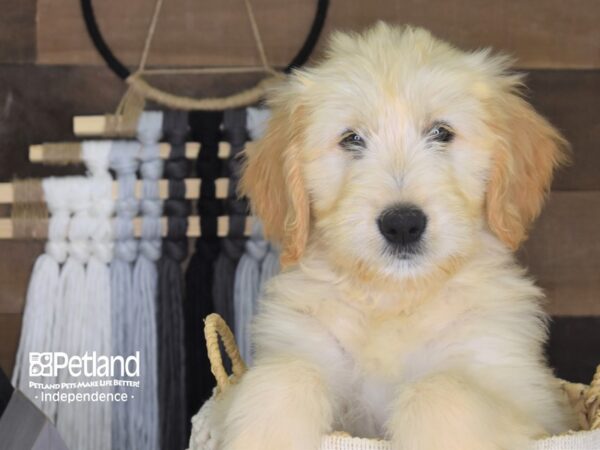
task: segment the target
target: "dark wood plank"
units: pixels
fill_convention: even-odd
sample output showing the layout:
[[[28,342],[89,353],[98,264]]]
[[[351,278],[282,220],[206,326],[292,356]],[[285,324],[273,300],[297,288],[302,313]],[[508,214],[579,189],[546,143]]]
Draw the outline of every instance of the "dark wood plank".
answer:
[[[411,24],[427,28],[440,37],[466,49],[488,47],[517,56],[519,67],[538,68],[594,68],[600,66],[600,31],[597,26],[597,19],[600,14],[600,5],[593,0],[576,0],[567,6],[560,0],[533,0],[520,2],[508,0],[455,0],[451,2],[440,0],[429,1],[413,0],[399,2],[394,0],[382,0],[366,3],[359,0],[340,2],[332,2],[331,19],[328,23],[327,31],[338,28],[351,29],[361,29],[379,20],[402,24]]]
[[[124,89],[121,82],[106,69],[91,68],[59,67],[48,69],[30,65],[0,65],[0,119],[2,123],[0,130],[0,180],[8,180],[16,176],[43,176],[52,173],[62,174],[73,172],[62,168],[48,168],[41,165],[30,164],[28,160],[28,148],[31,144],[72,139],[72,117],[77,114],[92,113],[114,109]]]
[[[568,381],[589,384],[600,362],[600,317],[554,317],[550,327],[550,338],[547,349],[550,365],[554,367],[557,376]]]
[[[18,3],[13,0],[0,0],[0,9],[2,13],[0,16],[0,63],[25,63],[35,61],[36,53],[36,0],[20,0]]]
[[[14,364],[14,359],[17,349],[21,328],[21,314],[0,314],[0,366],[9,377],[11,375]]]
[[[541,70],[529,72],[526,82],[530,90],[529,95],[530,99],[536,108],[552,122],[557,128],[561,130],[572,145],[573,153],[572,165],[563,169],[558,173],[553,186],[554,190],[600,190],[600,71],[559,71]]]
[[[0,291],[0,314],[14,313],[19,314],[22,312],[25,301],[28,283],[35,259],[43,252],[44,243],[40,241],[28,241],[0,240],[0,255],[4,255],[0,260]]]
[[[200,3],[188,0],[173,0],[164,3],[157,31],[153,39],[149,63],[172,66],[207,65],[256,65],[260,62],[244,3],[238,0],[221,0]],[[75,0],[39,0],[38,5],[38,62],[45,64],[99,64],[100,60],[88,39],[80,13],[79,2]],[[316,3],[299,0],[282,2],[270,0],[254,0],[252,4],[269,59],[274,64],[286,65],[300,47],[310,27]],[[98,22],[107,42],[125,64],[137,67],[155,3],[142,0],[132,0],[125,2],[107,0],[94,3]],[[61,21],[62,34],[53,31],[57,18]]]
[[[600,192],[552,192],[549,202],[534,228],[529,239],[520,253],[520,257],[540,286],[544,288],[548,298],[548,310],[554,315],[569,316],[600,315],[600,240],[597,235],[600,228]]]
[[[465,48],[489,46],[516,55],[522,67],[539,68],[600,68],[600,29],[597,25],[600,14],[600,3],[594,0],[573,0],[567,5],[561,0],[536,0],[519,2],[510,0],[430,0],[425,3],[421,0],[377,0],[366,3],[360,0],[332,1],[324,35],[335,29],[359,30],[381,19],[392,23],[424,26],[443,38]],[[150,62],[165,65],[251,65],[259,62],[249,23],[242,2],[238,0],[222,0],[210,2],[196,2],[189,0],[173,0],[166,3],[153,44]],[[40,0],[38,6],[38,61],[47,64],[98,64],[99,60],[85,35],[77,0]],[[269,59],[276,65],[285,65],[300,47],[314,13],[315,1],[296,0],[283,2],[276,0],[254,0],[253,5]],[[141,0],[95,2],[99,23],[109,43],[126,63],[137,66],[154,3]],[[56,23],[61,23],[61,33],[56,33]]]

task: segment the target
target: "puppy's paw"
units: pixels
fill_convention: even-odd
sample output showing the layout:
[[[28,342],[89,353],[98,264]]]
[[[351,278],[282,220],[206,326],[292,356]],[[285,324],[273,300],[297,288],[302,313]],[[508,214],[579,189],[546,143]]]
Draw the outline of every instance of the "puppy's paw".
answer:
[[[392,450],[526,450],[535,436],[544,435],[543,429],[495,394],[460,376],[443,374],[430,377],[410,385],[404,386],[399,392],[393,416],[388,426],[388,431],[392,438]]]
[[[240,384],[231,389],[218,405],[214,421],[218,433],[218,450],[318,450],[322,435],[329,431],[332,419],[331,408],[326,390],[317,371],[312,367],[303,363],[286,361],[285,363],[264,365],[255,367],[245,374]]]

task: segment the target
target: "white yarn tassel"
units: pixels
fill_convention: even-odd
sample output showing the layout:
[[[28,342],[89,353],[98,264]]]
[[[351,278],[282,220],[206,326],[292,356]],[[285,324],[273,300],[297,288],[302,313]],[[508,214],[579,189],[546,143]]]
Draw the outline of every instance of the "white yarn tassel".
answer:
[[[67,207],[67,198],[57,188],[57,179],[47,179],[42,182],[45,197],[50,215],[48,238],[44,254],[38,257],[33,269],[28,288],[20,340],[12,376],[12,383],[33,401],[48,417],[54,420],[56,403],[52,402],[41,402],[38,392],[29,388],[29,352],[46,352],[52,348],[52,340],[54,329],[54,309],[58,296],[59,277],[60,271],[59,264],[64,262],[67,257],[67,232],[70,216]],[[35,382],[48,383],[55,381],[47,377],[36,377]]]
[[[116,216],[114,223],[114,235],[115,239],[114,256],[110,266],[112,342],[113,354],[125,356],[133,354],[138,350],[132,330],[133,324],[137,323],[136,310],[138,299],[134,298],[133,285],[133,270],[132,263],[136,260],[138,253],[138,242],[134,237],[133,220],[136,216],[139,208],[139,203],[135,196],[136,171],[139,165],[137,158],[140,144],[136,141],[113,141],[110,155],[111,167],[116,173],[119,185],[118,198],[115,206]],[[128,450],[136,448],[133,442],[136,400],[129,397],[138,393],[137,389],[120,386],[115,388],[114,393],[127,394],[130,399],[126,402],[115,402],[112,406],[112,450]]]
[[[143,180],[143,191],[141,209],[143,218],[139,257],[134,268],[133,283],[134,296],[136,303],[136,315],[132,329],[134,341],[140,350],[141,360],[141,378],[142,384],[139,397],[133,400],[137,406],[134,415],[134,448],[156,450],[160,449],[159,436],[158,407],[158,387],[156,309],[158,290],[158,277],[156,263],[161,253],[161,229],[160,218],[162,211],[162,204],[159,198],[158,181],[162,175],[163,165],[159,155],[158,140],[162,133],[162,112],[144,112],[138,124],[138,140],[142,143],[141,156],[141,173]]]
[[[83,177],[62,178],[65,195],[70,198],[69,206],[73,215],[69,227],[68,235],[69,241],[69,256],[61,271],[57,306],[55,310],[55,322],[56,342],[53,350],[66,353],[69,357],[75,355],[83,355],[87,330],[84,322],[85,314],[86,284],[85,265],[89,259],[90,253],[91,218],[89,213],[91,197],[90,185],[87,178]],[[89,437],[87,434],[89,431],[85,404],[81,402],[75,403],[59,402],[57,406],[56,425],[68,448],[86,448]],[[59,372],[57,383],[76,383],[80,380],[70,375],[66,369]]]
[[[91,195],[90,211],[91,221],[91,253],[86,272],[86,290],[83,323],[87,329],[82,344],[83,351],[90,353],[95,351],[99,355],[111,355],[111,309],[110,274],[108,264],[112,260],[113,248],[113,238],[111,218],[114,210],[114,202],[112,198],[112,178],[108,170],[111,145],[110,141],[88,141],[83,143],[82,155],[89,172]],[[110,402],[84,403],[87,413],[85,418],[89,437],[88,445],[93,444],[95,449],[111,449],[111,416],[112,406]],[[96,391],[107,393],[113,391],[109,387],[95,388]]]

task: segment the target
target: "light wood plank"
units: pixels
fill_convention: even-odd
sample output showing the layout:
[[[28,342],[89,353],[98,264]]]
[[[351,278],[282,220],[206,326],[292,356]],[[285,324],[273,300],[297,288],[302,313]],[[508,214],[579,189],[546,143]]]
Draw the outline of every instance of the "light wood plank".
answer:
[[[421,0],[378,0],[367,2],[360,0],[331,1],[330,12],[319,47],[321,51],[330,32],[335,29],[360,30],[380,20],[398,24],[411,24],[426,27],[441,37],[469,50],[487,46],[516,55],[522,68],[600,68],[600,28],[598,22],[600,3],[595,0],[536,0],[524,1],[502,0],[429,0],[426,4]],[[164,3],[164,8],[152,46],[149,63],[167,66],[207,66],[230,65],[255,66],[260,63],[246,13],[241,0],[223,0],[208,2],[191,2],[187,0],[173,0]],[[100,60],[85,33],[78,0],[39,0],[38,5],[37,40],[39,62],[45,64],[100,64]],[[301,46],[313,17],[316,1],[294,0],[282,2],[277,0],[253,0],[254,10],[269,59],[274,65],[282,66],[288,63]],[[94,2],[100,28],[117,55],[127,64],[137,67],[154,3],[143,0]],[[61,23],[61,33],[56,32],[56,23]]]

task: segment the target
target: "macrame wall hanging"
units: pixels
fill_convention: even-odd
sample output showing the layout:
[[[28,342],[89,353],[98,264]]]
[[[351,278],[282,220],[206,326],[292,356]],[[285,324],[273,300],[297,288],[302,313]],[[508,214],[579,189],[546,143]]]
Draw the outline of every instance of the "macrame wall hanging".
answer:
[[[202,330],[202,318],[216,309],[228,316],[233,326],[241,316],[248,329],[263,278],[270,245],[254,232],[252,240],[245,243],[252,227],[244,201],[234,198],[241,161],[238,157],[248,135],[247,125],[253,113],[240,109],[220,112],[146,112],[139,117],[137,140],[84,141],[78,145],[47,145],[30,149],[32,159],[59,162],[85,162],[89,176],[44,180],[44,192],[37,181],[0,185],[0,192],[13,189],[20,202],[13,209],[14,214],[31,209],[24,206],[46,201],[52,217],[48,222],[46,211],[23,219],[14,218],[10,233],[0,231],[2,237],[49,238],[46,254],[41,256],[32,276],[14,379],[17,386],[27,390],[27,352],[50,349],[76,355],[94,350],[101,354],[131,355],[139,350],[142,356],[141,390],[118,386],[109,391],[132,395],[128,402],[69,405],[50,402],[41,404],[69,445],[80,448],[93,440],[103,449],[162,448],[163,442],[171,448],[185,448],[190,418],[211,394],[215,382],[209,369]],[[181,282],[188,238],[196,238],[195,251],[187,267],[184,287]],[[194,178],[186,178],[188,159],[196,157]],[[239,336],[239,344],[248,348],[249,333]],[[258,241],[264,250],[258,259],[252,250]],[[164,127],[170,144],[158,143]],[[196,210],[189,216],[189,201],[197,199]],[[171,180],[162,180],[163,159],[167,160],[165,173]],[[74,382],[69,376],[46,381]],[[249,282],[248,261],[255,269]],[[189,123],[191,143],[184,141]],[[109,165],[116,178],[116,183],[108,173]],[[254,286],[247,296],[247,286]],[[36,392],[27,392],[34,399]]]
[[[147,69],[146,64],[163,1],[157,0],[139,67],[132,75],[117,59],[104,41],[97,26],[90,0],[80,1],[90,36],[110,68],[130,85],[115,115],[74,117],[74,132],[78,136],[110,139],[36,145],[29,148],[29,161],[52,165],[85,164],[87,175],[0,183],[0,203],[13,203],[11,219],[0,219],[0,239],[47,239],[44,254],[35,262],[28,291],[12,382],[54,422],[69,448],[137,449],[184,449],[187,445],[191,418],[210,395],[215,384],[206,355],[203,331],[203,317],[218,310],[237,331],[238,343],[250,361],[249,329],[262,284],[278,270],[277,249],[262,238],[260,225],[248,217],[248,204],[235,195],[242,162],[240,156],[248,138],[257,139],[264,129],[269,110],[244,107],[261,99],[264,89],[307,60],[323,26],[328,1],[319,0],[312,28],[300,52],[280,73],[269,65],[249,0],[243,0],[261,60],[261,68],[217,68],[185,69],[186,73],[211,74],[262,71],[270,76],[253,88],[226,98],[188,99],[159,91],[144,79],[149,75],[175,75],[178,71]],[[92,352],[108,355],[130,355],[141,352],[140,388],[119,385],[95,389],[105,393],[130,395],[129,402],[68,403],[39,400],[40,392],[29,387],[29,353],[51,351],[77,355]],[[58,377],[42,376],[35,380],[46,384],[77,381],[63,371]],[[142,112],[146,98],[176,109]],[[193,255],[188,259],[189,239],[195,239]]]

